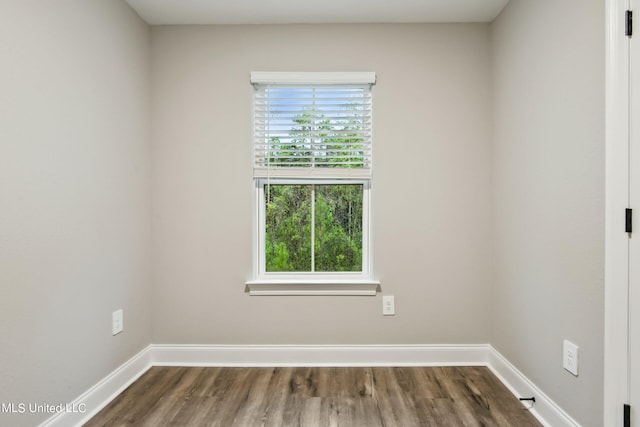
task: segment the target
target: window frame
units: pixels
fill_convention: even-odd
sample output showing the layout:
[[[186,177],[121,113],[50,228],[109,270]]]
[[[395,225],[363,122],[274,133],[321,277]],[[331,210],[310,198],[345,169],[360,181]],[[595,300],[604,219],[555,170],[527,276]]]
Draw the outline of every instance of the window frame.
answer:
[[[301,168],[283,173],[277,167],[267,170],[266,175],[256,174],[255,165],[253,180],[254,201],[253,252],[253,270],[252,279],[244,282],[250,295],[346,295],[375,296],[379,290],[380,281],[373,279],[372,258],[371,196],[372,188],[371,163],[367,169],[352,168],[310,168]],[[265,184],[299,184],[304,185],[319,184],[363,184],[362,228],[362,272],[266,272],[266,247],[265,243],[266,223]],[[251,81],[252,85],[295,85],[299,86],[336,85],[375,85],[376,75],[372,72],[319,73],[251,72]],[[252,123],[255,129],[256,120],[254,116]]]
[[[255,235],[256,239],[254,259],[256,263],[254,267],[256,280],[266,282],[280,282],[311,283],[326,282],[335,283],[339,282],[343,283],[367,281],[371,279],[370,210],[370,195],[371,183],[369,179],[294,179],[290,178],[282,179],[263,178],[255,179],[256,215]],[[363,185],[362,202],[362,271],[354,272],[320,272],[316,271],[306,272],[266,272],[266,219],[265,186],[270,185]]]

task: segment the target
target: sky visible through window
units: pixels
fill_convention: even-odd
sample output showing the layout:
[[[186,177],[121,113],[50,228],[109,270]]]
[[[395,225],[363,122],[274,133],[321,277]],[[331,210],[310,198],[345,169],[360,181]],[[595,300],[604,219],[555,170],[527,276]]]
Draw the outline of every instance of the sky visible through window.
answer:
[[[370,131],[367,127],[369,116],[364,88],[360,87],[284,86],[270,86],[265,88],[264,95],[256,107],[256,118],[258,125],[256,131],[263,153],[262,166],[275,167],[366,167],[367,148],[364,143],[366,135]]]

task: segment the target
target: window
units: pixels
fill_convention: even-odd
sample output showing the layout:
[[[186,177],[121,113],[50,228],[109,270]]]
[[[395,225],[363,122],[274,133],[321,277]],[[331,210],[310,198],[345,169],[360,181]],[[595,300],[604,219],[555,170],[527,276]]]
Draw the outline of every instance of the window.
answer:
[[[264,249],[264,273],[363,273],[366,269],[366,242],[363,238],[363,215],[366,200],[364,196],[366,183],[346,179],[345,183],[320,180],[311,182],[297,181],[270,183],[260,180],[260,217],[264,219],[264,227],[260,227],[260,250]]]
[[[378,282],[371,280],[369,213],[372,153],[372,115],[371,86],[375,81],[374,73],[252,73],[251,79],[254,86],[254,177],[256,193],[256,260],[254,281],[247,282],[252,294],[295,293],[319,293],[374,294]]]

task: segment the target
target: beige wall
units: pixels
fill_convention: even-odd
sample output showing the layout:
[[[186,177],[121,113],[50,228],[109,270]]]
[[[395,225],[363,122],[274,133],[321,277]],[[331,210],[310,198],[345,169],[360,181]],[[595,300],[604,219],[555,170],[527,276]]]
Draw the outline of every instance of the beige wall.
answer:
[[[585,426],[602,426],[603,375],[604,195],[604,2],[595,0],[545,0],[541,1],[513,0],[492,25],[494,84],[495,127],[493,151],[495,204],[494,215],[495,242],[494,284],[491,302],[490,342],[505,356],[558,404]],[[577,379],[562,369],[562,343],[565,338],[580,346],[580,374]]]
[[[604,139],[603,3],[596,1],[513,0],[494,24],[426,25],[326,25],[147,27],[122,1],[0,2],[0,300],[0,402],[69,402],[148,344],[396,344],[491,343],[580,423],[599,426],[602,414]],[[379,80],[374,89],[374,181],[373,204],[374,273],[382,282],[382,293],[396,295],[396,317],[382,317],[380,297],[251,297],[243,291],[252,267],[251,95],[249,71],[376,71]],[[581,348],[580,377],[574,378],[561,369],[562,338],[573,340]],[[125,333],[112,338],[109,317],[117,307],[125,310]],[[31,425],[47,416],[0,417],[0,424]]]
[[[150,287],[148,262],[149,228],[149,156],[148,151],[149,29],[122,0],[70,0],[58,1],[23,0],[0,1],[0,403],[40,403],[57,404],[71,401],[150,343]],[[0,425],[34,425],[50,416],[46,414],[9,416],[0,413]],[[111,312],[119,307],[125,310],[125,333],[111,337]]]
[[[491,253],[490,210],[490,135],[491,121],[489,24],[451,25],[329,25],[152,27],[153,229],[153,342],[203,344],[300,344],[487,343]],[[251,297],[244,292],[244,283],[252,274],[252,88],[249,82],[250,71],[376,71],[379,80],[374,89],[374,175],[373,204],[374,273],[382,282],[382,293],[396,295],[396,317],[382,317],[381,297]]]

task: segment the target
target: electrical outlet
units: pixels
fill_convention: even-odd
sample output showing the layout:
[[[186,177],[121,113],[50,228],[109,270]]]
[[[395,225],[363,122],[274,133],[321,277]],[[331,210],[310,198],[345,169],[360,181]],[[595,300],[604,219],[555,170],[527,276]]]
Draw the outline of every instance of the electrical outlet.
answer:
[[[115,311],[112,314],[112,335],[116,335],[122,332],[123,330],[123,311],[124,310],[120,309]]]
[[[383,307],[383,315],[388,316],[396,315],[395,314],[395,307],[394,296],[390,295],[387,295],[382,297]]]
[[[563,340],[563,368],[572,374],[577,377],[578,375],[579,348],[579,347],[567,340]]]

